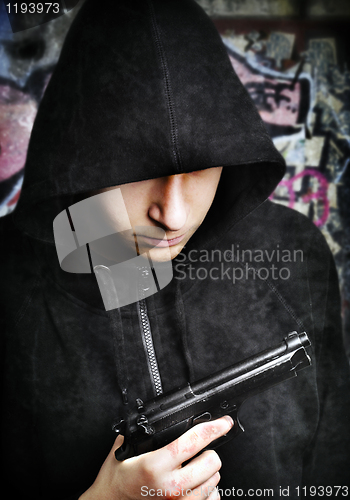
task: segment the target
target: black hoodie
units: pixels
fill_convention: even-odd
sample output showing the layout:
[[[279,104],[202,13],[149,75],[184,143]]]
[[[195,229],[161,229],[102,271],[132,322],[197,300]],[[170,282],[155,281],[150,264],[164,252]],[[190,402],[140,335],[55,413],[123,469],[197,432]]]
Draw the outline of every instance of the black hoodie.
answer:
[[[146,400],[156,395],[135,303],[121,308],[115,315],[105,311],[94,275],[66,273],[60,269],[53,241],[52,221],[57,214],[92,190],[217,166],[224,167],[215,200],[201,226],[173,264],[174,278],[168,286],[146,300],[155,354],[164,392],[200,378],[276,344],[290,331],[307,331],[311,341],[312,367],[293,379],[247,401],[240,412],[246,432],[218,450],[223,462],[220,489],[243,488],[243,495],[255,488],[271,488],[278,497],[281,488],[289,488],[289,498],[299,498],[302,486],[345,486],[348,481],[349,382],[341,335],[338,286],[332,256],[320,232],[303,216],[267,200],[284,173],[284,161],[275,149],[249,97],[234,72],[217,31],[204,13],[193,0],[131,0],[105,3],[87,0],[68,33],[60,58],[40,106],[29,146],[23,191],[15,213],[1,221],[5,244],[1,265],[5,355],[4,463],[13,498],[74,499],[91,485],[114,440],[110,425],[127,410],[121,392],[127,390],[129,406],[138,398]]]

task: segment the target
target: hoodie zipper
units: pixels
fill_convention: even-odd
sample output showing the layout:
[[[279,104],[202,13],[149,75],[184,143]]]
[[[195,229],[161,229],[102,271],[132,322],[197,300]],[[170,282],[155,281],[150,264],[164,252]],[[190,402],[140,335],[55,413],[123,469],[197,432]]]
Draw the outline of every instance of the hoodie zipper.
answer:
[[[148,315],[146,302],[144,296],[145,292],[148,288],[147,283],[151,279],[149,271],[146,267],[141,267],[139,270],[139,293],[140,299],[137,303],[137,306],[142,339],[144,347],[151,380],[155,396],[157,396],[163,393],[161,378],[156,357],[150,323]]]

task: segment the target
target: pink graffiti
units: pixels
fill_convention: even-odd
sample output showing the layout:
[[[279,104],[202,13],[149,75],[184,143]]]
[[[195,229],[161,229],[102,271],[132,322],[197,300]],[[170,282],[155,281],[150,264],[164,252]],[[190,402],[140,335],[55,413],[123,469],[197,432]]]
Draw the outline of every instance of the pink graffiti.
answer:
[[[258,102],[255,103],[261,117],[264,122],[283,126],[293,126],[297,124],[299,110],[301,98],[301,87],[298,81],[292,88],[290,84],[290,80],[284,79],[282,73],[280,78],[270,78],[263,74],[253,72],[249,67],[238,60],[231,55],[229,55],[231,63],[242,83],[249,89],[249,85],[255,85],[257,89],[260,87],[261,96],[266,102],[267,106],[264,110]],[[280,84],[284,87],[281,92],[280,99],[276,99],[277,86]]]
[[[37,103],[28,95],[19,90],[14,89],[7,85],[0,85],[0,181],[8,179],[23,168],[25,161],[29,139],[32,127],[37,110]]]
[[[309,203],[313,199],[320,200],[323,206],[323,212],[321,216],[314,221],[315,225],[319,227],[324,225],[328,218],[329,214],[329,201],[327,195],[328,186],[328,182],[324,175],[317,171],[310,169],[305,169],[304,171],[286,180],[282,180],[279,184],[279,186],[284,186],[287,188],[289,195],[289,202],[288,206],[293,209],[296,201],[296,195],[293,189],[293,185],[295,181],[305,176],[309,176],[317,179],[318,183],[318,188],[316,192],[309,192],[301,196],[302,201],[305,203]]]

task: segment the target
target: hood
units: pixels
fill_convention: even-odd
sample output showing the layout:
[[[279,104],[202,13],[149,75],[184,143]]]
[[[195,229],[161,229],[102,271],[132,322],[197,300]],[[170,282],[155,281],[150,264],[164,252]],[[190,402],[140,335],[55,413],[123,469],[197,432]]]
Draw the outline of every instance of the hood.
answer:
[[[87,0],[76,17],[66,38],[59,60],[38,110],[28,150],[22,194],[14,214],[15,223],[27,234],[42,241],[53,242],[52,221],[59,212],[71,204],[74,196],[106,187],[218,166],[225,166],[212,212],[224,227],[242,218],[266,199],[283,176],[285,167],[284,161],[273,145],[247,92],[235,74],[222,41],[212,22],[194,0],[123,0],[102,3],[95,0]],[[218,235],[219,227],[216,223],[214,234]]]

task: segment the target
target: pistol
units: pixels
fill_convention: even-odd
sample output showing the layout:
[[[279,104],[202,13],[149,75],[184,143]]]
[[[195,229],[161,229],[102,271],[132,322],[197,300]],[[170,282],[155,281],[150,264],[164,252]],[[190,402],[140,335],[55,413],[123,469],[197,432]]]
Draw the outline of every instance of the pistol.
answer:
[[[263,351],[201,380],[178,389],[156,397],[144,403],[141,399],[137,399],[135,408],[125,419],[121,419],[112,426],[115,433],[124,435],[124,444],[114,452],[116,459],[122,461],[130,457],[161,448],[180,436],[193,426],[202,422],[213,420],[225,415],[230,415],[234,423],[232,429],[225,435],[212,442],[208,448],[213,449],[235,437],[244,430],[239,420],[238,413],[240,407],[245,400],[283,381],[297,376],[298,371],[311,365],[311,360],[305,348],[311,345],[308,337],[305,332],[299,334],[295,331],[288,334],[280,344],[275,347]]]

